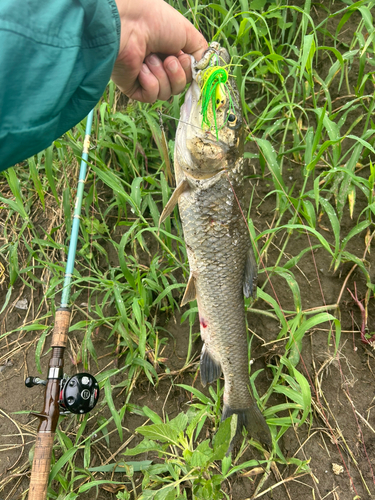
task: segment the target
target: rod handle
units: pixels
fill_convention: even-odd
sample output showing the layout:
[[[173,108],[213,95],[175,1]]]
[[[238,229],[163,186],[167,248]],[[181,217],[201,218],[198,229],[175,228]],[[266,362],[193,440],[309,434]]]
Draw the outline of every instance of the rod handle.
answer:
[[[55,318],[55,322],[53,334],[52,339],[52,347],[61,347],[65,348],[67,344],[68,333],[70,324],[70,317],[71,313],[69,308],[61,307],[56,311]]]
[[[38,432],[36,440],[33,462],[29,489],[28,500],[46,500],[47,496],[47,491],[51,462],[54,437],[54,433],[42,433]]]

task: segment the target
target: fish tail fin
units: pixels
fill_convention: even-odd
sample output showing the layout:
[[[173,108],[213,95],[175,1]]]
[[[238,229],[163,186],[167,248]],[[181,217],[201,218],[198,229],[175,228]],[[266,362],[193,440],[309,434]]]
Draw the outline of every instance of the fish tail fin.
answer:
[[[237,421],[237,425],[235,435],[230,444],[227,454],[229,454],[239,441],[242,435],[242,428],[245,427],[251,437],[258,441],[269,449],[272,449],[272,437],[268,426],[255,401],[251,407],[243,409],[234,409],[224,404],[222,416],[222,421],[235,414],[238,416]]]

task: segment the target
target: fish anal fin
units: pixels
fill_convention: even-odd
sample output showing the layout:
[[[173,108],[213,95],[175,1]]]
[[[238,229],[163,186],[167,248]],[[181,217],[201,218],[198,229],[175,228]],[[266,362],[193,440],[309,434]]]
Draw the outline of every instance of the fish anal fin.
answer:
[[[174,208],[178,202],[178,200],[181,194],[188,188],[189,184],[186,178],[185,177],[178,185],[174,191],[171,197],[164,208],[159,220],[159,227],[162,222],[171,214]]]
[[[193,275],[191,274],[188,281],[185,292],[184,294],[180,305],[183,306],[189,302],[195,300],[196,298],[196,294],[195,279]]]
[[[237,415],[237,425],[235,433],[228,450],[227,455],[229,455],[232,450],[239,442],[242,436],[242,430],[244,426],[247,431],[249,436],[258,441],[264,446],[270,450],[272,449],[272,439],[270,431],[265,419],[255,402],[254,402],[251,407],[243,409],[234,409],[225,403],[224,406],[222,416],[222,421],[235,414]]]
[[[222,373],[222,369],[220,363],[213,358],[206,346],[204,343],[202,350],[200,360],[200,376],[202,385],[205,386],[209,383],[211,383],[218,379]]]
[[[255,299],[256,297],[256,293],[258,273],[257,265],[253,251],[251,246],[247,254],[245,268],[243,287],[243,292],[245,297],[247,298],[251,296]]]

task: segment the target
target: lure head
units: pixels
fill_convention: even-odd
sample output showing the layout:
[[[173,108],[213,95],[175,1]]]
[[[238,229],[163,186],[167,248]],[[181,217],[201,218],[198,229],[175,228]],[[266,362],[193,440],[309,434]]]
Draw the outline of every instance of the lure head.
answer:
[[[242,116],[239,95],[234,78],[230,75],[229,56],[227,51],[220,47],[218,43],[212,42],[201,61],[192,63],[193,81],[186,95],[184,104],[181,109],[181,116],[176,138],[176,152],[178,164],[187,175],[197,179],[207,179],[228,168],[235,164],[236,159],[243,154],[243,137]]]

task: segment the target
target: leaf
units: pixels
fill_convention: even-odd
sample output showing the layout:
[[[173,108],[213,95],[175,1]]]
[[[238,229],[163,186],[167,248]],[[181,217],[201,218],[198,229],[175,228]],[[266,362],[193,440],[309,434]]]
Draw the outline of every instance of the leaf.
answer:
[[[286,346],[286,349],[290,349],[295,342],[299,342],[303,337],[306,332],[307,331],[319,324],[324,323],[328,321],[333,321],[337,325],[338,320],[332,315],[326,312],[322,312],[324,313],[319,313],[303,322],[301,326],[297,330],[293,336],[291,336]]]
[[[315,229],[305,225],[299,224],[289,224],[276,228],[268,229],[261,233],[257,236],[257,240],[261,239],[264,235],[272,233],[278,231],[282,229],[299,229],[312,234],[317,238],[325,249],[333,256],[334,254],[331,249],[330,245],[324,237],[317,231]]]
[[[367,30],[369,34],[372,34],[374,30],[373,17],[372,19],[371,11],[366,6],[362,5],[358,9],[361,13]]]
[[[44,194],[43,188],[40,180],[35,162],[34,157],[32,157],[28,159],[28,163],[30,171],[30,174],[34,184],[35,189],[38,194],[38,195],[43,207],[43,211],[45,209]]]
[[[301,303],[301,296],[299,286],[296,280],[292,274],[285,272],[280,272],[279,275],[283,277],[287,282],[292,292],[296,311],[298,313],[300,312],[302,308]]]
[[[125,465],[132,468],[134,472],[138,472],[145,471],[149,469],[151,464],[152,464],[152,460],[142,460],[144,461],[122,462],[118,462],[101,466],[88,468],[89,472],[98,472],[102,473],[109,472],[117,472],[126,473]]]
[[[132,456],[153,451],[158,451],[158,452],[162,450],[162,448],[159,444],[145,438],[142,442],[133,448],[128,448],[123,454],[126,456]]]
[[[184,431],[186,428],[188,421],[188,416],[184,413],[182,412],[169,422],[169,425],[173,427],[176,431],[180,433]]]
[[[152,134],[154,140],[156,144],[162,159],[163,159],[166,167],[166,171],[169,183],[173,186],[173,178],[171,170],[169,155],[166,139],[164,131],[157,123],[150,114],[143,110],[142,110]]]
[[[354,227],[342,241],[341,244],[341,250],[345,250],[344,249],[350,239],[355,236],[362,232],[365,229],[372,223],[366,219]]]
[[[155,300],[152,305],[155,306],[166,296],[174,289],[181,288],[185,288],[186,286],[185,284],[177,283],[175,284],[169,285]]]
[[[303,424],[311,410],[311,390],[308,382],[306,378],[297,370],[293,367],[293,375],[297,381],[300,387],[303,401],[303,412],[299,426]]]
[[[339,250],[340,244],[340,224],[338,218],[334,209],[330,203],[325,199],[321,197],[320,196],[319,201],[320,203],[324,209],[330,221],[334,235],[335,241],[335,248],[334,257],[336,256]]]
[[[315,53],[315,44],[314,35],[305,35],[303,40],[302,53],[301,63],[300,70],[300,82],[302,79],[303,75],[305,68],[309,74],[311,73],[312,67],[312,63],[313,57]]]
[[[268,0],[254,0],[250,2],[250,9],[253,10],[262,10],[265,5],[267,1]]]
[[[121,442],[123,438],[123,433],[120,416],[115,407],[113,402],[112,395],[112,390],[111,385],[109,377],[105,382],[104,387],[104,391],[107,404],[116,425],[119,435]]]
[[[51,146],[47,148],[44,152],[45,159],[44,166],[46,174],[49,184],[49,186],[53,194],[58,205],[60,205],[60,202],[55,183],[53,171],[53,151],[54,145],[52,144]]]
[[[131,197],[135,204],[138,208],[140,211],[141,207],[141,188],[140,188],[142,181],[143,183],[143,178],[141,177],[137,177],[135,178],[134,178],[132,183],[131,186]]]
[[[224,477],[228,472],[229,468],[231,465],[232,461],[231,454],[227,455],[229,456],[224,456],[222,460],[222,473]]]
[[[203,403],[207,405],[212,403],[211,400],[197,389],[187,385],[183,384],[175,384],[179,387],[181,387],[187,391],[191,393],[196,397]]]
[[[157,500],[174,500],[176,495],[175,494],[175,485],[173,484],[171,485],[163,486],[162,488],[157,491],[155,496],[154,499]]]
[[[37,344],[35,351],[35,361],[37,369],[41,374],[42,372],[40,361],[41,355],[43,350],[47,334],[48,334],[48,330],[45,330],[40,337]]]
[[[94,487],[96,487],[100,485],[110,484],[113,485],[123,485],[123,482],[118,482],[106,480],[95,480],[81,486],[78,491],[78,493],[83,493],[89,490]]]
[[[193,452],[191,457],[189,461],[192,467],[204,467],[207,463],[213,459],[213,450],[210,448],[208,439],[198,445],[198,446]]]
[[[305,162],[305,166],[309,164],[311,162],[312,158],[312,152],[313,154],[312,148],[313,144],[314,132],[313,127],[309,127],[309,128],[305,136],[306,147],[305,150],[304,158]]]
[[[49,481],[52,482],[54,479],[57,473],[64,467],[67,462],[71,460],[71,459],[78,450],[78,447],[72,447],[62,455],[59,460],[55,463],[51,470],[49,477]]]
[[[21,191],[19,181],[13,167],[6,169],[5,175],[8,181],[9,186],[16,201],[12,203],[12,208],[16,206],[16,211],[19,212],[22,217],[26,220],[28,220],[28,216],[24,207],[22,194]],[[10,200],[1,197],[0,199],[4,202],[10,204]]]
[[[126,328],[128,324],[128,319],[125,306],[124,301],[122,297],[121,292],[117,284],[116,283],[113,287],[113,291],[118,311],[119,312],[123,323]]]
[[[258,298],[263,300],[267,303],[270,304],[278,318],[282,326],[282,330],[280,333],[284,332],[284,335],[288,328],[288,325],[285,316],[281,310],[279,305],[275,299],[261,289],[257,289],[257,294]]]
[[[153,440],[157,440],[162,442],[169,443],[174,445],[178,445],[178,431],[168,423],[166,424],[153,424],[148,426],[144,426],[136,428],[136,431],[148,439]]]
[[[284,182],[281,175],[280,168],[274,148],[268,140],[253,137],[252,139],[258,144],[260,148],[267,163],[268,167],[272,174],[275,187],[278,190],[280,190],[285,193],[287,192]]]
[[[120,242],[118,254],[120,266],[125,278],[131,287],[136,291],[136,287],[134,278],[128,268],[125,255],[126,255],[125,248],[127,241],[127,234],[125,233],[122,237]]]
[[[213,449],[214,453],[212,459],[213,461],[218,460],[223,460],[229,448],[231,437],[231,418],[228,418],[221,422],[218,430],[214,437],[213,445]]]
[[[370,143],[363,139],[363,138],[353,135],[350,134],[345,137],[352,139],[356,142],[358,142],[363,146],[368,149],[373,153],[375,154],[375,150]]]
[[[5,299],[5,301],[0,311],[0,313],[1,315],[7,306],[11,297],[12,292],[14,287],[10,286],[7,292]]]
[[[163,423],[163,422],[160,416],[156,414],[156,413],[146,406],[143,406],[142,409],[145,414],[152,422],[156,424],[160,424]]]

